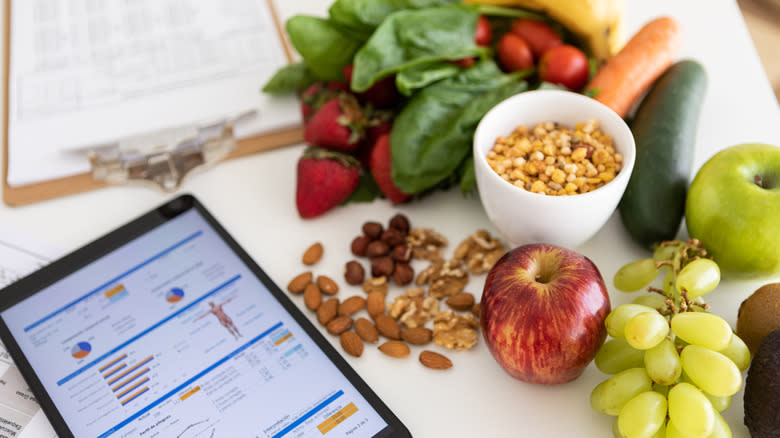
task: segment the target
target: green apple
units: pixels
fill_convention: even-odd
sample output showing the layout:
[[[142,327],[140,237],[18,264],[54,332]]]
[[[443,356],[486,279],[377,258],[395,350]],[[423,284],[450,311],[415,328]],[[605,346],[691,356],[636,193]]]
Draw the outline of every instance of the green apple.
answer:
[[[721,151],[708,160],[697,173],[690,187],[686,201],[685,217],[689,235],[700,240],[724,273],[748,277],[762,277],[780,272],[780,147],[764,144],[743,144],[730,147]]]

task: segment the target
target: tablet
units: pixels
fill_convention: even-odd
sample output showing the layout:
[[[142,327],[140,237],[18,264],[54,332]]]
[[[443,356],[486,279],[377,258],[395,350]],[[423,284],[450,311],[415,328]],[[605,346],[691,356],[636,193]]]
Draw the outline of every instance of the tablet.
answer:
[[[409,437],[410,433],[311,323],[193,196],[184,194],[3,290],[0,296],[0,336],[60,437],[208,437]]]

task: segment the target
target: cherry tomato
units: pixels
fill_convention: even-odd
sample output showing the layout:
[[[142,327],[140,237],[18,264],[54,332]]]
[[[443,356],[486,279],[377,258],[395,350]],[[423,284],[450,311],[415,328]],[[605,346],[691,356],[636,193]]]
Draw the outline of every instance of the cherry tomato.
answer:
[[[533,67],[533,55],[527,42],[520,37],[512,33],[505,33],[499,41],[497,49],[498,55],[504,70],[510,72],[527,69]]]
[[[535,59],[539,59],[547,50],[563,44],[560,37],[551,26],[541,21],[532,19],[517,19],[512,23],[511,32],[523,38],[529,45],[533,53]]]
[[[492,31],[491,26],[487,18],[481,15],[480,15],[478,20],[477,25],[474,36],[476,44],[482,46],[489,46],[492,40]]]
[[[544,81],[559,84],[565,86],[571,90],[579,90],[586,84],[589,74],[589,65],[588,60],[585,54],[577,48],[569,45],[563,45],[552,48],[545,52],[540,61],[538,71],[540,79]]]

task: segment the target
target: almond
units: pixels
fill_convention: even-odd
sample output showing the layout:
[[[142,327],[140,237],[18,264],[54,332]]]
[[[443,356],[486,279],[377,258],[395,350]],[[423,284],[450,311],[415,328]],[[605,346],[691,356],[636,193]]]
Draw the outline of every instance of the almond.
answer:
[[[410,349],[404,342],[396,340],[390,340],[379,346],[378,349],[388,356],[396,358],[403,358],[407,357],[410,353]]]
[[[345,316],[339,316],[329,322],[326,327],[327,331],[331,334],[335,335],[339,335],[348,330],[352,328],[353,322],[352,318]]]
[[[334,280],[329,277],[324,275],[317,276],[317,284],[320,288],[321,292],[327,295],[334,295],[338,293],[339,289],[338,285]]]
[[[312,282],[313,275],[311,271],[307,271],[300,274],[294,278],[289,282],[287,287],[288,291],[294,294],[298,294],[302,293],[307,285]]]
[[[401,339],[401,328],[397,321],[391,317],[383,313],[376,315],[375,320],[376,326],[379,333],[383,336],[389,339],[396,340]]]
[[[364,308],[366,304],[366,300],[360,296],[353,296],[346,299],[339,305],[338,314],[342,316],[350,316]]]
[[[363,342],[359,336],[355,332],[349,331],[344,331],[340,336],[340,341],[341,345],[345,352],[355,357],[361,357],[364,347]]]
[[[320,305],[317,311],[317,315],[319,323],[323,325],[326,325],[337,316],[339,301],[337,298],[331,298]]]
[[[385,312],[385,294],[379,291],[372,291],[367,296],[366,304],[367,310],[370,316],[374,317]]]
[[[474,296],[470,293],[466,292],[461,292],[447,298],[446,303],[449,306],[453,309],[459,311],[463,311],[470,310],[474,304],[475,300]]]
[[[309,283],[305,288],[303,294],[304,302],[307,308],[312,311],[316,311],[320,306],[322,302],[322,295],[320,291],[318,286],[314,283]]]
[[[439,370],[449,369],[453,366],[452,362],[446,357],[438,353],[429,350],[425,350],[420,353],[419,357],[419,361],[425,366],[432,369]]]
[[[480,317],[481,307],[481,303],[476,303],[472,306],[471,311],[471,313],[475,315],[478,319]]]
[[[323,246],[320,242],[316,242],[307,249],[304,253],[302,257],[302,261],[304,265],[312,265],[319,261],[323,254]]]
[[[401,338],[408,343],[414,345],[424,345],[430,343],[432,339],[433,334],[432,330],[422,327],[416,327],[403,330],[401,333]]]
[[[354,322],[354,328],[357,334],[363,341],[371,343],[376,343],[378,340],[378,331],[376,327],[372,322],[365,318],[360,318]]]

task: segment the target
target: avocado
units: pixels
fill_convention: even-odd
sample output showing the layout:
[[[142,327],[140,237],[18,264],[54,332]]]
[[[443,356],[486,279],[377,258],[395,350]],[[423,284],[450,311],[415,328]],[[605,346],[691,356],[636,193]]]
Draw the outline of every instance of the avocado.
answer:
[[[780,438],[780,330],[775,330],[765,337],[761,342],[748,371],[744,393],[744,422],[750,432],[752,438]]]

